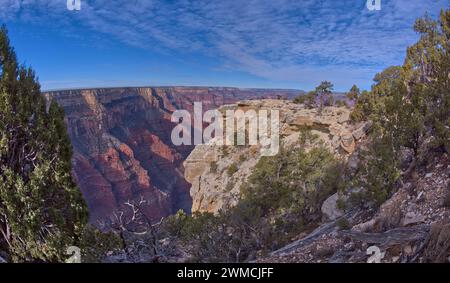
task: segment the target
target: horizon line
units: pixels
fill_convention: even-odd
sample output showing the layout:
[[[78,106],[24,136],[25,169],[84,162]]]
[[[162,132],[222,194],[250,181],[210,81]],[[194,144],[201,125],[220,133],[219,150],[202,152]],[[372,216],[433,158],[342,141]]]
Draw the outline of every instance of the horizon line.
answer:
[[[136,86],[130,85],[132,86],[106,86],[84,87],[63,88],[47,89],[42,89],[41,92],[49,92],[66,91],[70,91],[100,89],[109,89],[132,88],[189,88],[214,88],[218,89],[221,88],[226,89],[226,88],[230,89],[249,90],[271,90],[290,91],[307,92],[301,89],[287,88],[280,88],[248,87],[224,86],[218,86],[196,85],[142,85]]]

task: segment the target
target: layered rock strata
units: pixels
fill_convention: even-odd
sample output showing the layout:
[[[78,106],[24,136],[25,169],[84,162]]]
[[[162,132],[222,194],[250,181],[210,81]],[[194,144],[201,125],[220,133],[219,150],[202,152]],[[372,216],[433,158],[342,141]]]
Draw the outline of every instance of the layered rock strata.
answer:
[[[118,88],[53,91],[43,94],[50,99],[55,99],[65,110],[68,129],[74,150],[73,161],[73,173],[88,205],[92,222],[99,225],[109,225],[118,211],[126,208],[125,202],[145,200],[145,204],[142,208],[147,216],[156,219],[173,213],[180,208],[190,212],[192,202],[189,192],[190,185],[185,179],[182,163],[192,150],[194,146],[173,146],[170,136],[174,125],[171,121],[171,114],[178,109],[184,109],[193,112],[193,102],[202,102],[204,111],[244,99],[267,97],[285,98],[292,97],[296,91],[225,88],[178,87],[145,87],[143,88]]]
[[[196,146],[184,163],[186,180],[191,184],[190,192],[193,204],[192,212],[209,212],[216,213],[220,210],[236,204],[239,198],[241,186],[251,174],[253,169],[261,157],[259,146],[220,146],[212,144]],[[321,112],[317,109],[308,109],[303,105],[295,104],[289,101],[267,99],[263,100],[243,101],[236,104],[224,106],[219,110],[223,111],[233,109],[247,110],[252,109],[256,111],[263,110],[279,110],[280,116],[280,143],[286,147],[295,146],[300,136],[300,131],[306,127],[319,137],[317,142],[321,142],[332,152],[341,158],[347,159],[355,149],[356,144],[365,136],[370,127],[370,123],[350,124],[349,119],[350,109],[343,107],[325,107]],[[228,170],[232,166],[238,170]],[[311,148],[318,144],[310,144]]]

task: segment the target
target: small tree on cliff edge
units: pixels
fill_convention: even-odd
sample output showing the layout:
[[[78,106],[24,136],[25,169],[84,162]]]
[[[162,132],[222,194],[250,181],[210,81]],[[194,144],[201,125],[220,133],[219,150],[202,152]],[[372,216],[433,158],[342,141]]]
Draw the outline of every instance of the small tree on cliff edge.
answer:
[[[80,192],[71,176],[71,161],[72,151],[65,124],[63,111],[53,100],[48,106],[40,91],[40,86],[32,70],[18,64],[14,50],[10,45],[6,29],[3,26],[0,30],[0,249],[8,251],[13,261],[64,261],[66,248],[72,245],[76,245],[87,222],[87,209]]]
[[[315,92],[316,98],[318,99],[320,112],[324,106],[330,106],[334,103],[332,94],[333,88],[334,87],[332,83],[327,81],[323,81],[320,85],[316,87]]]
[[[306,94],[302,94],[296,97],[293,102],[299,104],[305,104],[309,108],[313,108],[316,106],[318,107],[320,112],[324,106],[330,106],[334,104],[334,101],[332,93],[334,87],[332,83],[327,81],[322,81],[320,85],[315,88],[315,90],[311,91]]]
[[[354,102],[356,101],[361,94],[361,92],[359,88],[355,85],[353,85],[349,92],[346,95],[346,97],[349,101]]]

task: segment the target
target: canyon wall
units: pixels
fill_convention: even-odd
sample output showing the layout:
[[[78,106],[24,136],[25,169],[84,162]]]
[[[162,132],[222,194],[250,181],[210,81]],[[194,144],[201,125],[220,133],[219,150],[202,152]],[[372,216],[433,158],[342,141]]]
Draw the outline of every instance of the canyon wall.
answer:
[[[55,99],[65,110],[68,131],[74,148],[73,163],[73,174],[89,207],[91,222],[102,227],[110,225],[118,211],[125,210],[127,201],[136,202],[145,199],[144,214],[155,220],[173,213],[180,209],[191,211],[192,202],[189,191],[191,185],[185,180],[183,162],[192,150],[194,146],[173,146],[170,137],[174,125],[171,121],[171,113],[178,108],[192,111],[194,102],[202,102],[204,111],[244,99],[265,98],[292,98],[299,91],[252,89],[185,87],[144,87],[142,88],[112,88],[53,91],[43,94],[50,99]]]
[[[204,212],[217,213],[221,210],[225,210],[229,207],[236,205],[240,197],[240,188],[247,180],[261,157],[260,152],[260,145],[244,146],[229,146],[215,145],[214,140],[209,144],[196,146],[184,163],[186,180],[192,185],[190,191],[193,203],[191,212]],[[296,104],[290,101],[265,99],[261,100],[241,101],[233,105],[228,105],[218,110],[222,112],[231,109],[239,109],[245,111],[251,109],[256,111],[265,110],[278,110],[280,114],[280,144],[286,148],[292,148],[299,145],[300,132],[306,127],[319,138],[315,143],[308,145],[307,150],[322,144],[336,156],[343,160],[347,159],[355,150],[356,145],[366,134],[370,127],[370,123],[349,123],[350,109],[346,107],[325,107],[322,112],[316,108],[310,109],[301,104]],[[231,166],[235,169],[230,170]]]

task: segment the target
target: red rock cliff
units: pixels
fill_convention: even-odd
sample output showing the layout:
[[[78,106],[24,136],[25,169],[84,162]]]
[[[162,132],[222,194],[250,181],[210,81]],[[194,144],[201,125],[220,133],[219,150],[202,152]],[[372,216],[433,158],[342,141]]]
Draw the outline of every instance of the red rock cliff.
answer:
[[[190,212],[192,203],[189,192],[190,184],[184,179],[182,163],[194,147],[188,146],[175,147],[171,142],[170,135],[174,125],[170,120],[172,112],[177,109],[185,109],[192,111],[194,101],[202,101],[204,111],[241,100],[259,97],[281,97],[292,96],[296,92],[276,90],[259,90],[227,88],[173,87],[152,88],[116,88],[54,91],[44,94],[57,100],[65,110],[69,134],[74,148],[73,165],[74,175],[89,207],[92,222],[96,224],[103,223],[108,224],[114,212],[129,200],[136,200],[142,197],[147,201],[146,212],[147,216],[156,219],[173,213],[180,208]]]

